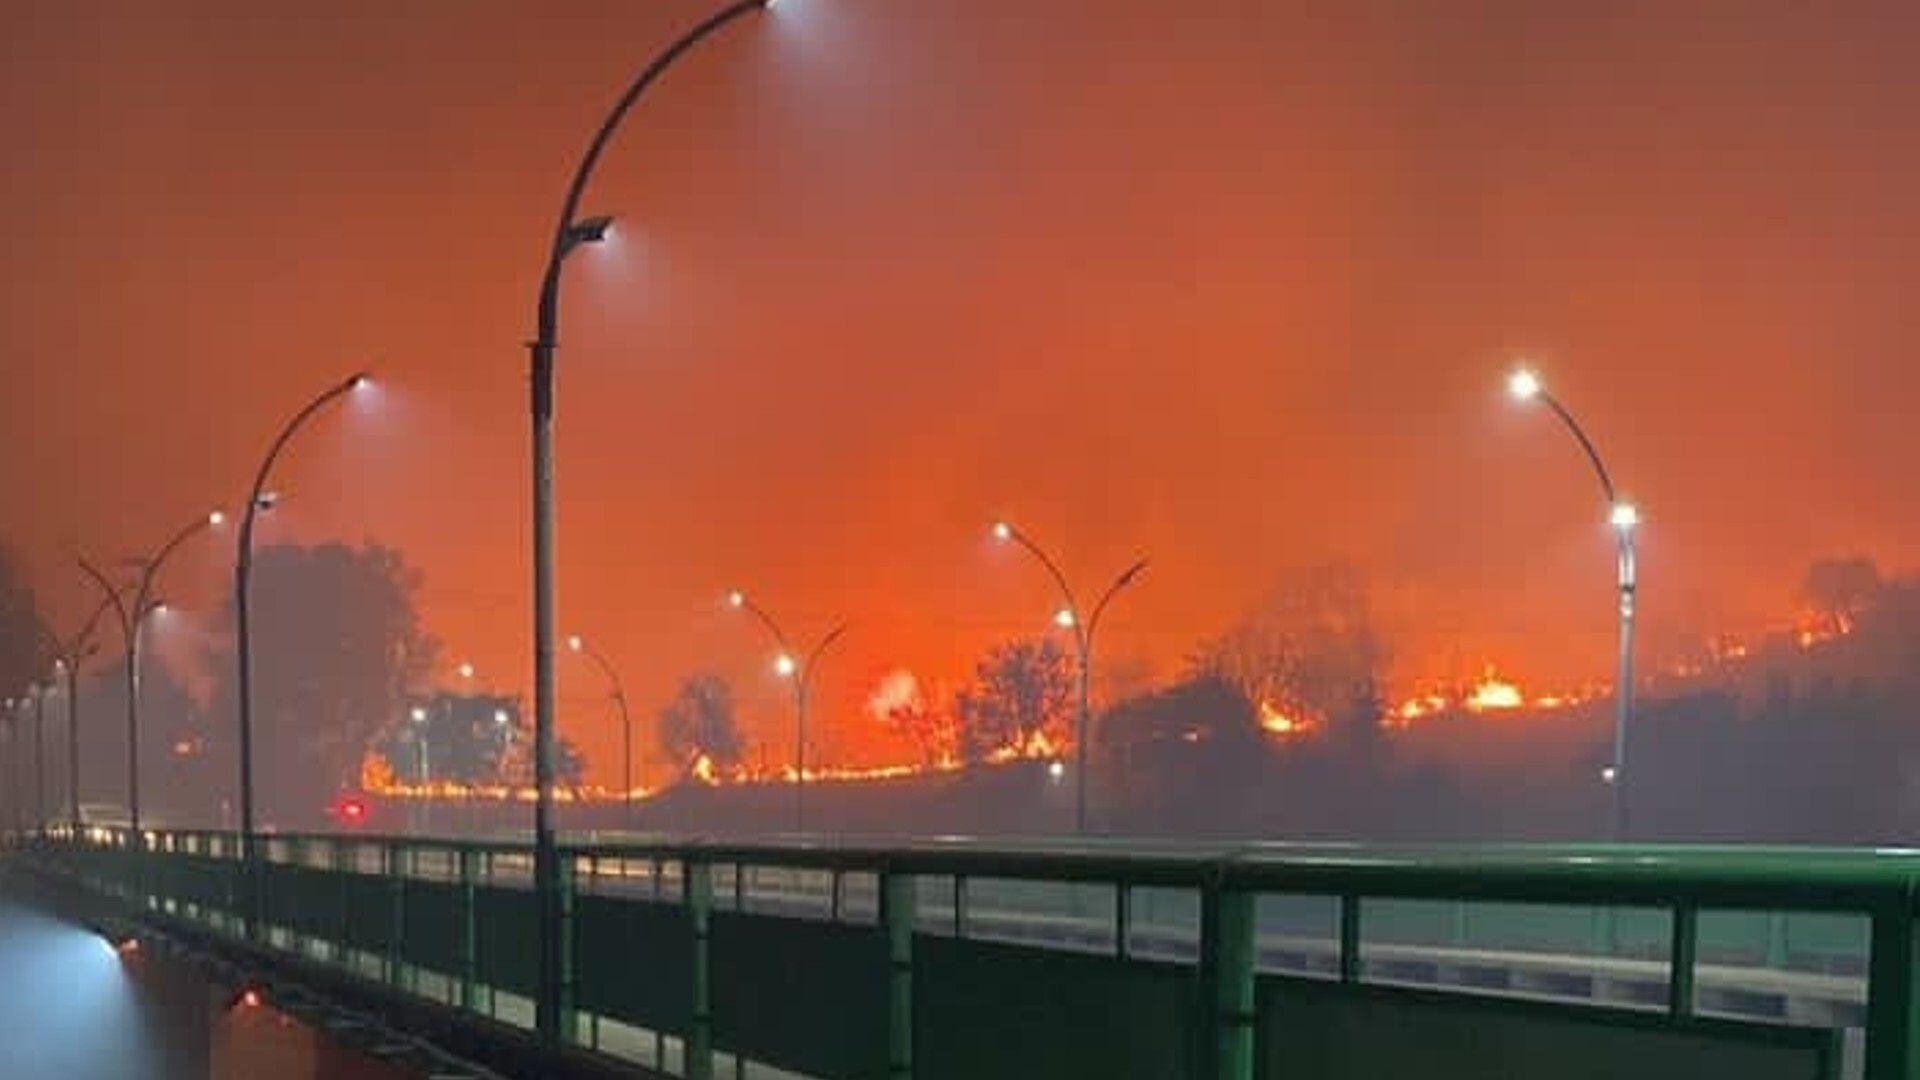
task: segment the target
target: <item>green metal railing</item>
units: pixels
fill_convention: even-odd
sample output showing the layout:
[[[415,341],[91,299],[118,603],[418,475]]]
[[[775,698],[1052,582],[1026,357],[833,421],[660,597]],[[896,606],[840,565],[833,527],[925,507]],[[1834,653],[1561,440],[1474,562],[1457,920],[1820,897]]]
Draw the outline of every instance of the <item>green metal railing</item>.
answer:
[[[1920,1078],[1915,923],[1920,854],[1828,849],[1657,847],[1395,849],[1273,845],[1203,847],[1120,843],[741,844],[575,838],[562,845],[560,1035],[566,1042],[700,1080],[731,1068],[735,1076],[1182,1076],[1222,1078],[1359,1075],[1402,1052],[1424,1054],[1424,1076],[1454,1076],[1417,1032],[1471,1024],[1485,1039],[1654,1064],[1647,1074],[1839,1077],[1851,1062],[1867,1080]],[[33,858],[148,912],[321,961],[498,1021],[531,1026],[538,992],[530,849],[525,844],[311,835],[263,837],[251,874],[231,833],[59,829],[32,844]]]

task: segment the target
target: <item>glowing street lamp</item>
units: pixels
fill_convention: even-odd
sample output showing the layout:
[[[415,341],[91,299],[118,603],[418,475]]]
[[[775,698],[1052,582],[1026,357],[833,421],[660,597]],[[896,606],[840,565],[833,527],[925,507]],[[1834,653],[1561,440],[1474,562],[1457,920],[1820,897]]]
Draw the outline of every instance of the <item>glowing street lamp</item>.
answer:
[[[1057,563],[1035,542],[1018,528],[1003,520],[994,523],[991,532],[997,541],[1015,543],[1035,558],[1045,569],[1056,585],[1064,603],[1052,618],[1056,626],[1073,632],[1077,661],[1077,699],[1074,778],[1075,792],[1075,832],[1083,835],[1087,830],[1087,763],[1090,721],[1090,672],[1095,637],[1102,615],[1116,595],[1135,580],[1147,567],[1148,559],[1141,558],[1124,570],[1098,599],[1089,617],[1083,619],[1071,588]]]
[[[777,675],[792,682],[796,720],[796,774],[794,819],[796,831],[805,831],[805,806],[807,723],[811,680],[823,653],[845,633],[847,626],[841,622],[824,636],[803,659],[798,659],[785,634],[771,615],[741,591],[733,590],[727,597],[729,607],[749,613],[766,629],[777,647],[773,668]]]
[[[67,704],[67,749],[69,817],[70,824],[76,830],[80,828],[79,711],[79,670],[82,663],[99,648],[93,638],[109,606],[105,601],[97,606],[77,633],[63,641],[57,638],[44,625],[38,628],[45,656],[51,657],[51,673],[44,688],[36,683],[36,738],[37,778],[45,776],[44,742],[42,730],[44,689],[57,689],[60,676],[65,677]],[[36,800],[41,802],[44,823],[45,815],[44,792],[37,790]]]
[[[1511,396],[1520,401],[1530,401],[1541,393],[1542,385],[1537,375],[1529,369],[1521,368],[1510,374],[1508,381],[1508,389]]]
[[[605,239],[612,219],[579,216],[581,198],[610,138],[645,91],[682,56],[707,37],[745,15],[771,7],[769,0],[733,0],[666,47],[638,73],[597,129],[567,187],[542,276],[537,304],[535,336],[529,345],[532,442],[534,603],[534,770],[536,783],[534,885],[539,942],[535,1002],[535,1030],[543,1046],[554,1047],[561,1041],[563,981],[562,912],[559,857],[554,834],[554,804],[557,674],[554,655],[556,638],[554,451],[555,352],[558,340],[562,261],[581,245]],[[691,1055],[704,1061],[707,1055],[700,1047],[691,1047]]]
[[[142,650],[148,616],[163,612],[166,604],[151,595],[165,562],[188,538],[225,523],[225,513],[217,508],[179,528],[152,556],[138,562],[141,574],[131,591],[131,601],[95,566],[82,557],[78,562],[83,572],[103,591],[108,606],[116,613],[124,650],[127,739],[127,783],[129,822],[137,844],[142,840],[141,820],[140,753],[141,744],[139,715]]]
[[[628,703],[620,677],[610,661],[581,635],[575,634],[568,637],[567,644],[570,651],[586,657],[600,669],[610,684],[609,698],[617,707],[622,731],[622,774],[624,817],[627,825],[631,828],[636,784],[633,768],[633,726]],[[501,709],[495,719],[503,725],[508,721],[505,711]]]
[[[273,507],[278,497],[266,489],[273,467],[288,444],[301,428],[325,407],[370,386],[370,377],[361,371],[332,386],[311,400],[282,427],[261,463],[242,509],[235,567],[235,612],[242,854],[246,884],[245,931],[249,938],[256,936],[259,926],[253,788],[252,662],[250,624],[250,592],[253,558],[253,535],[259,511]]]
[[[1510,395],[1519,401],[1544,403],[1557,417],[1583,450],[1602,488],[1609,522],[1615,532],[1617,557],[1618,640],[1615,723],[1611,761],[1601,770],[1601,779],[1612,791],[1612,832],[1615,840],[1626,839],[1629,827],[1626,762],[1627,740],[1634,709],[1634,631],[1637,585],[1636,533],[1642,519],[1637,506],[1621,498],[1596,447],[1572,414],[1547,388],[1536,373],[1523,367],[1509,375],[1507,386]]]

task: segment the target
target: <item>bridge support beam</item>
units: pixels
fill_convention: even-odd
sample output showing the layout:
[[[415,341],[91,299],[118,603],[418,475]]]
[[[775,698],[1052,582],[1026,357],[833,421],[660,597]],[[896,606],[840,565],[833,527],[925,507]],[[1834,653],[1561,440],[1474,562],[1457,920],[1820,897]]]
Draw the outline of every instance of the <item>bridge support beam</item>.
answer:
[[[1202,890],[1200,961],[1200,981],[1206,1033],[1203,1037],[1201,1076],[1214,1080],[1252,1080],[1254,1073],[1255,981],[1255,897],[1249,893],[1226,890],[1211,884]]]

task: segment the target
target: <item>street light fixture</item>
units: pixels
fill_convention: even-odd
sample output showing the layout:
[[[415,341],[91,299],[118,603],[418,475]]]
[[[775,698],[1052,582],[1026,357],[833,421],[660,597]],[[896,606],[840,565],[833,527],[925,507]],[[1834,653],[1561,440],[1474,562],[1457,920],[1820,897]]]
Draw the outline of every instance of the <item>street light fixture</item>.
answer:
[[[728,595],[729,606],[749,612],[768,632],[778,649],[773,662],[774,671],[780,677],[790,681],[794,696],[796,723],[796,775],[794,817],[795,832],[805,830],[805,807],[807,724],[811,682],[821,657],[848,630],[845,623],[838,624],[822,638],[803,659],[798,659],[785,634],[769,613],[738,589]]]
[[[1610,788],[1612,799],[1612,834],[1615,841],[1626,839],[1629,829],[1629,808],[1626,794],[1627,774],[1626,767],[1627,739],[1634,711],[1634,630],[1637,595],[1637,557],[1635,537],[1642,518],[1636,505],[1622,499],[1594,443],[1571,413],[1546,387],[1536,372],[1522,367],[1508,376],[1508,392],[1517,400],[1543,402],[1558,418],[1583,450],[1602,488],[1610,522],[1616,536],[1616,580],[1618,603],[1618,650],[1615,695],[1616,710],[1611,761],[1601,770],[1601,781]]]
[[[687,51],[728,24],[752,12],[769,8],[774,0],[734,0],[671,43],[638,73],[597,129],[566,190],[541,281],[537,304],[535,337],[530,343],[530,397],[532,430],[534,606],[534,766],[536,786],[534,884],[540,935],[536,985],[535,1030],[542,1044],[552,1048],[560,1043],[564,991],[562,942],[559,937],[563,913],[554,825],[556,667],[554,652],[556,634],[554,458],[555,353],[558,339],[562,261],[581,244],[604,238],[608,227],[604,218],[579,218],[581,198],[610,138],[645,91]]]
[[[82,571],[103,591],[108,606],[116,613],[124,649],[127,738],[127,783],[129,823],[137,845],[141,840],[142,806],[140,780],[140,717],[141,662],[147,616],[161,612],[166,605],[152,595],[161,569],[169,558],[188,538],[225,523],[225,512],[217,509],[195,518],[174,533],[153,555],[139,562],[140,575],[132,590],[132,603],[128,603],[122,590],[114,585],[103,572],[83,557],[78,560]]]
[[[92,640],[100,621],[110,606],[104,600],[90,615],[78,632],[63,642],[43,625],[37,628],[45,655],[51,658],[52,673],[47,682],[48,688],[57,689],[59,678],[64,675],[67,689],[68,791],[70,825],[77,830],[81,825],[80,806],[78,675],[81,664],[97,651],[97,643]],[[38,776],[44,776],[45,765],[42,729],[44,690],[36,699],[36,748]],[[37,799],[43,798],[44,792],[38,792]]]
[[[235,566],[235,610],[242,860],[246,887],[245,927],[248,939],[255,937],[259,927],[253,784],[252,668],[250,623],[250,592],[253,558],[253,535],[259,511],[273,507],[279,497],[266,488],[274,465],[294,435],[322,409],[353,392],[370,386],[370,377],[361,371],[334,385],[311,400],[284,425],[263,459],[243,507]]]
[[[610,685],[609,697],[617,708],[622,730],[622,768],[623,814],[627,827],[632,828],[635,782],[633,762],[633,727],[628,703],[620,677],[610,661],[600,652],[592,647],[583,636],[576,634],[568,636],[567,643],[570,651],[588,658],[603,672]],[[504,722],[504,713],[497,717]]]
[[[1099,598],[1090,615],[1083,620],[1072,589],[1057,563],[1035,542],[1018,528],[1003,520],[994,523],[991,530],[995,540],[1015,543],[1032,555],[1046,570],[1059,590],[1064,603],[1052,619],[1058,627],[1073,631],[1078,668],[1074,779],[1075,789],[1075,832],[1083,835],[1087,830],[1087,766],[1090,720],[1090,671],[1095,636],[1102,616],[1113,598],[1140,575],[1149,564],[1146,558],[1139,559],[1122,572]]]

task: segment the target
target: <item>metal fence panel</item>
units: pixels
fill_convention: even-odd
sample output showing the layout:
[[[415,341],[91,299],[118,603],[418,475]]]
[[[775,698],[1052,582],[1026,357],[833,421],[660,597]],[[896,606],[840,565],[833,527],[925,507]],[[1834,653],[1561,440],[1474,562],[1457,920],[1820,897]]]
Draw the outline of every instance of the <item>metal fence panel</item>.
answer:
[[[917,938],[914,973],[915,1057],[917,1080],[972,1080],[979,1077],[1161,1080],[1194,1075],[1198,978],[1191,966],[922,935]]]
[[[1835,1080],[1840,1062],[1839,1038],[1832,1031],[1705,1020],[1674,1021],[1652,1014],[1490,998],[1474,998],[1437,992],[1262,976],[1257,989],[1257,1076],[1262,1080],[1321,1080],[1325,1078],[1418,1076],[1428,1080],[1478,1080],[1489,1077],[1552,1077],[1556,1080],[1696,1080],[1722,1077],[1743,1080]]]

